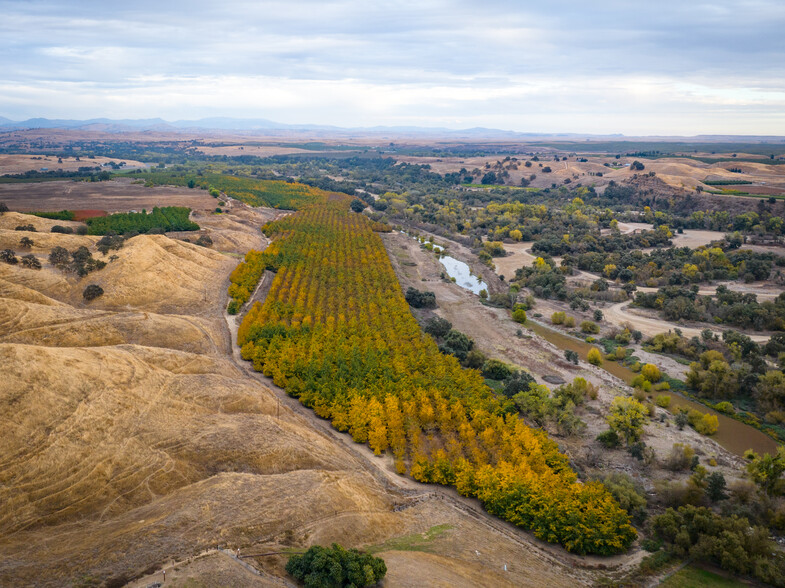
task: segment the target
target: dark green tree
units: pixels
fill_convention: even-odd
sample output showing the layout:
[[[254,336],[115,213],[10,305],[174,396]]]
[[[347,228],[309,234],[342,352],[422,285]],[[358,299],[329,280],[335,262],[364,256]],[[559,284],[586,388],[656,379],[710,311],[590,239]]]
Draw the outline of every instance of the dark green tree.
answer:
[[[305,554],[292,556],[286,565],[286,571],[296,579],[304,584],[305,588],[360,588],[372,586],[380,581],[386,574],[386,565],[382,559],[355,549],[346,549],[337,544],[333,544],[330,548],[318,546],[312,546]]]

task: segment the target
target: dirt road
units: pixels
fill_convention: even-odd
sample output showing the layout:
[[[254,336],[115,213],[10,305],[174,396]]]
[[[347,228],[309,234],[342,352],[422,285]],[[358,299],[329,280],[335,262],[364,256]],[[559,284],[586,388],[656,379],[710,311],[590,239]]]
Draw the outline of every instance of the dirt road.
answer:
[[[663,332],[671,331],[676,328],[680,329],[683,335],[688,338],[695,336],[700,337],[703,330],[709,328],[717,334],[721,334],[722,330],[713,327],[690,327],[640,314],[630,308],[630,302],[622,302],[603,309],[605,320],[609,323],[619,325],[628,321],[645,335],[650,337]],[[757,342],[765,342],[769,340],[771,334],[750,334],[751,339]]]

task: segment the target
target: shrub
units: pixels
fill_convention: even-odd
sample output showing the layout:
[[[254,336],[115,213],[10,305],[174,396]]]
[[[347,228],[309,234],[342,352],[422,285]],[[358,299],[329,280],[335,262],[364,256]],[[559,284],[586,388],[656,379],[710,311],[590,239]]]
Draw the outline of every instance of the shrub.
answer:
[[[436,297],[434,293],[429,291],[420,291],[410,286],[405,293],[405,300],[414,308],[436,308]]]
[[[487,359],[482,366],[482,373],[485,378],[496,380],[504,380],[512,375],[512,369],[507,364],[495,359]]]
[[[41,269],[42,266],[40,261],[33,254],[29,254],[21,257],[21,262],[24,267],[31,269]]]
[[[535,379],[525,370],[521,370],[514,373],[506,382],[502,392],[506,397],[511,398],[517,394],[526,390],[528,390],[531,385],[536,383]]]
[[[69,227],[66,227],[58,225],[53,225],[50,231],[53,233],[69,234],[73,234],[74,232],[73,228]]]
[[[722,413],[731,415],[735,414],[735,410],[732,404],[728,401],[724,401],[718,403],[714,405],[715,410]]]
[[[83,292],[83,296],[87,301],[91,301],[103,295],[104,291],[99,285],[95,284],[90,284],[85,288]]]
[[[579,356],[577,352],[570,350],[565,350],[564,352],[564,356],[567,361],[569,361],[574,364],[577,365],[579,360]]]
[[[0,251],[0,261],[13,265],[18,263],[19,261],[16,256],[14,251],[10,249],[5,249],[7,250]]]
[[[526,323],[527,317],[526,312],[521,307],[512,312],[512,317],[515,322],[522,324]]]
[[[213,245],[213,242],[211,238],[207,235],[202,235],[196,240],[195,244],[199,246],[205,247],[209,247]]]
[[[474,348],[474,342],[466,335],[456,330],[450,330],[444,338],[444,342],[438,347],[443,353],[453,355],[461,361],[465,360],[469,352]]]
[[[718,426],[718,416],[707,413],[702,413],[695,409],[688,410],[688,422],[697,432],[703,435],[711,435],[717,432]]]
[[[566,316],[565,312],[561,311],[557,311],[552,314],[551,319],[552,324],[556,325],[560,325],[564,323]]]
[[[603,362],[602,355],[598,348],[593,347],[593,348],[589,350],[587,357],[587,361],[592,364],[597,366],[601,366]]]
[[[16,231],[21,231],[36,232],[36,228],[31,224],[27,224],[29,225],[20,225],[15,228]]]
[[[20,247],[27,249],[32,248],[34,245],[34,241],[28,237],[25,236],[20,239]]]
[[[619,504],[634,520],[641,521],[645,518],[647,502],[645,496],[645,492],[641,485],[635,482],[631,477],[626,474],[620,473],[613,473],[603,480],[604,485]]]
[[[645,379],[652,383],[658,382],[662,378],[661,372],[657,366],[652,364],[646,363],[641,369],[641,373]]]
[[[680,443],[674,443],[670,452],[664,463],[665,467],[673,471],[682,471],[690,468],[695,452],[691,446]]]
[[[564,320],[564,326],[569,328],[573,328],[575,325],[575,318],[570,316],[566,316]]]
[[[596,323],[587,320],[580,323],[580,328],[583,333],[592,334],[598,334],[600,331],[600,327]]]
[[[462,364],[465,367],[478,370],[482,369],[488,359],[486,355],[481,351],[475,348],[471,350],[467,353],[465,358],[463,359]]]
[[[346,587],[360,588],[371,586],[377,583],[386,575],[387,569],[384,560],[354,549],[347,550],[336,543],[329,548],[318,546],[312,546],[304,554],[292,556],[286,564],[286,570],[289,574],[309,587],[339,588]]]
[[[620,346],[617,346],[615,351],[614,354],[615,359],[619,361],[624,360],[626,357],[626,349]]]
[[[648,412],[645,406],[638,401],[628,397],[618,396],[613,399],[608,416],[605,418],[611,429],[615,430],[624,441],[628,445],[639,440],[643,433],[643,426]]]
[[[610,430],[601,433],[595,438],[604,446],[610,449],[619,447],[621,443],[618,435],[615,430],[610,429]]]
[[[423,330],[437,339],[443,337],[452,329],[452,324],[446,319],[439,317],[432,317],[426,321]]]
[[[687,425],[689,424],[689,420],[687,412],[681,409],[680,409],[678,413],[676,414],[675,419],[675,423],[680,431]]]
[[[671,401],[671,397],[668,395],[658,395],[655,399],[655,404],[660,407],[667,409],[670,405]]]

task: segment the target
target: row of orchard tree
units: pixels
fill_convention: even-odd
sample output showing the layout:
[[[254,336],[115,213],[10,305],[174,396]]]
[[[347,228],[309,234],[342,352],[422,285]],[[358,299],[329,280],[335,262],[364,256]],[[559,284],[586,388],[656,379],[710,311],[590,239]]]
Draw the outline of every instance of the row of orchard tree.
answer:
[[[627,515],[600,483],[579,483],[566,458],[544,432],[527,427],[519,417],[512,401],[496,398],[477,371],[463,369],[455,358],[441,354],[433,340],[423,334],[409,310],[375,226],[363,215],[349,212],[350,198],[334,197],[264,227],[265,233],[275,239],[259,262],[277,272],[264,304],[256,303],[244,318],[238,336],[244,358],[319,415],[330,419],[337,430],[346,431],[358,442],[368,443],[375,453],[392,452],[398,471],[421,481],[455,486],[463,495],[477,497],[490,513],[533,531],[536,536],[578,553],[616,554],[628,548],[636,536]]]

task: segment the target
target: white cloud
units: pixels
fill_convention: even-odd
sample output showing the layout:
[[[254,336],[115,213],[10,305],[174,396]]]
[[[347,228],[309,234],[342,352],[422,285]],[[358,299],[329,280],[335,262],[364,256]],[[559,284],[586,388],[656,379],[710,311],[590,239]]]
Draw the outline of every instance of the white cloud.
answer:
[[[579,6],[567,0],[538,3],[517,0],[369,2],[355,0],[311,1],[148,2],[112,6],[94,1],[34,3],[0,0],[0,115],[10,117],[137,117],[192,118],[225,115],[348,126],[390,124],[495,126],[514,130],[691,134],[695,132],[785,134],[783,115],[785,84],[785,48],[781,32],[785,19],[785,4],[775,0],[718,1],[695,4],[672,0],[633,6],[621,0]]]

